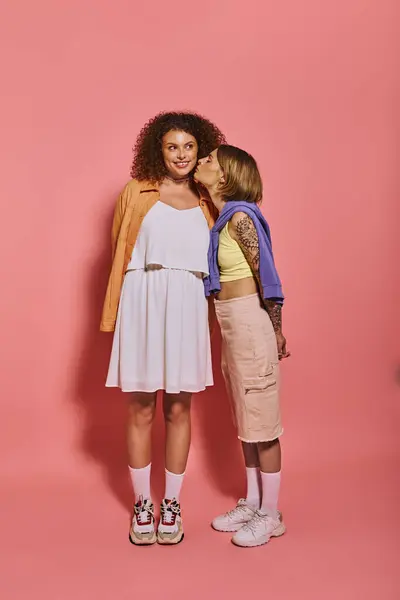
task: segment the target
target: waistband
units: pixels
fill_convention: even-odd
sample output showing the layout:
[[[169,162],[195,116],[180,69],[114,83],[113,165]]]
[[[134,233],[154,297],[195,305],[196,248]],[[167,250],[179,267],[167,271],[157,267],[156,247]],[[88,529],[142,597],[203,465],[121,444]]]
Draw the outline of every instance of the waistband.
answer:
[[[217,305],[221,305],[231,303],[242,302],[247,301],[253,298],[259,298],[259,294],[258,293],[254,293],[249,295],[225,300],[220,300],[214,299],[214,303]]]
[[[186,268],[170,267],[162,265],[156,264],[150,264],[143,267],[135,268],[128,268],[125,273],[126,276],[128,273],[137,272],[160,271],[175,271],[186,272],[194,275],[198,278],[203,279],[208,275],[200,271],[194,271]]]

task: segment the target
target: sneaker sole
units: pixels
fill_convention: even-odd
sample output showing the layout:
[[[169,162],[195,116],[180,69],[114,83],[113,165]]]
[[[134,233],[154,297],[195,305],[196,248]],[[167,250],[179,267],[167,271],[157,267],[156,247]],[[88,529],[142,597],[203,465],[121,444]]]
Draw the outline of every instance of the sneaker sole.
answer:
[[[153,537],[149,539],[143,540],[131,534],[133,533],[131,531],[129,534],[129,540],[133,545],[140,546],[150,546],[155,544],[157,540],[155,532]]]
[[[226,528],[218,527],[212,523],[211,522],[211,526],[215,531],[220,532],[229,532],[231,533],[239,531],[240,529],[245,523],[244,523],[228,526]]]
[[[264,537],[260,539],[260,540],[256,542],[256,541],[244,544],[239,543],[232,538],[232,542],[235,546],[240,547],[258,547],[264,545],[269,542],[269,540],[273,537],[281,537],[286,532],[286,528],[284,524],[282,522],[281,525],[277,528],[275,530],[269,537]]]
[[[184,538],[184,534],[183,532],[181,536],[182,537],[171,540],[173,539],[167,539],[167,540],[160,538],[157,535],[157,540],[156,540],[159,545],[169,546],[170,545],[176,545],[182,542]]]

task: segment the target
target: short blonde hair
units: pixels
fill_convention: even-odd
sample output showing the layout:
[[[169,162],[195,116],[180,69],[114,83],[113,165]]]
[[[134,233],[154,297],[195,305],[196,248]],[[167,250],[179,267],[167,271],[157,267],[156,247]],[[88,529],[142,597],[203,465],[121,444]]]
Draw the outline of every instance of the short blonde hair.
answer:
[[[226,201],[245,201],[253,203],[260,203],[262,199],[263,189],[261,177],[255,159],[247,152],[234,146],[223,144],[218,147],[217,154],[218,161],[223,171],[225,182],[220,185],[218,190]]]

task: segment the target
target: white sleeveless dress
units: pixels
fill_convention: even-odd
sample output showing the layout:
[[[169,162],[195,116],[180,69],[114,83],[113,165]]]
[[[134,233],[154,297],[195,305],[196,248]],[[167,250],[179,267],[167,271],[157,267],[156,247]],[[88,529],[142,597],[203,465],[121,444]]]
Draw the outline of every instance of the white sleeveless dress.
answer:
[[[208,274],[207,254],[209,243],[209,228],[200,207],[180,211],[159,201],[150,210],[143,220],[122,287],[106,387],[119,387],[126,392],[138,391],[149,392],[164,390],[169,393],[198,392],[213,384],[208,316],[208,304],[204,294],[203,277]]]

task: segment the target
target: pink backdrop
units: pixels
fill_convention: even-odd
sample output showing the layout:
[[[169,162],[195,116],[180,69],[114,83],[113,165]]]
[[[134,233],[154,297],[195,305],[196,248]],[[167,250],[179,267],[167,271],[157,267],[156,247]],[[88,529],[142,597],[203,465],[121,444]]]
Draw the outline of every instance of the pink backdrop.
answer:
[[[398,262],[399,11],[397,0],[296,1],[224,0],[187,4],[93,0],[13,0],[2,5],[0,23],[2,79],[0,200],[2,204],[1,265],[1,496],[5,499],[2,531],[7,543],[3,598],[80,599],[121,600],[146,591],[149,597],[196,599],[229,594],[234,599],[263,590],[280,598],[340,599],[398,598],[395,551],[399,529],[398,441],[399,393],[395,375],[400,356],[398,339],[400,286]],[[97,331],[110,257],[109,236],[111,214],[117,194],[128,179],[132,144],[142,123],[161,109],[195,109],[217,122],[232,143],[251,151],[259,161],[266,187],[264,210],[272,226],[276,259],[286,292],[285,330],[293,356],[284,366],[283,416],[285,421],[283,506],[289,534],[270,546],[244,554],[208,528],[208,520],[244,491],[241,461],[220,376],[214,389],[195,400],[193,448],[183,495],[187,541],[169,554],[157,548],[140,551],[127,544],[127,521],[132,500],[126,470],[123,396],[103,388],[112,336]],[[156,429],[155,498],[162,494],[162,426]],[[153,566],[156,579],[143,576]]]

